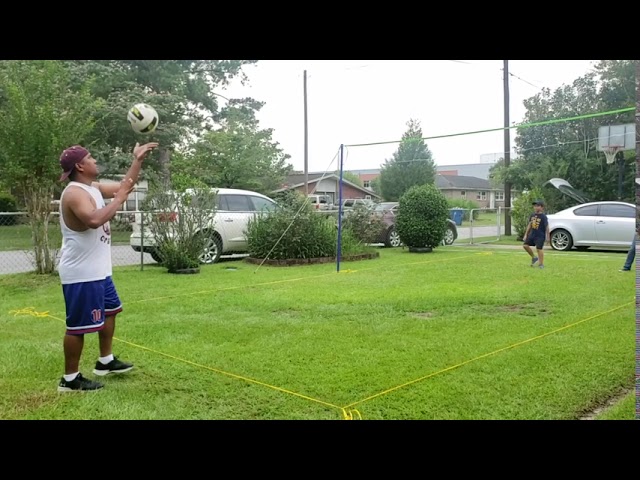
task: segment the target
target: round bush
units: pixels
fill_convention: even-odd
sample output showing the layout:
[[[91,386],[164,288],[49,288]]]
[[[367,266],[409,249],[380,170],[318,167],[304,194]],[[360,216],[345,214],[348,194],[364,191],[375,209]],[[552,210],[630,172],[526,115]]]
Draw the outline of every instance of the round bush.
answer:
[[[448,225],[449,208],[446,197],[432,184],[411,187],[400,199],[396,224],[396,228],[401,240],[406,246],[416,248],[435,248],[441,243]]]

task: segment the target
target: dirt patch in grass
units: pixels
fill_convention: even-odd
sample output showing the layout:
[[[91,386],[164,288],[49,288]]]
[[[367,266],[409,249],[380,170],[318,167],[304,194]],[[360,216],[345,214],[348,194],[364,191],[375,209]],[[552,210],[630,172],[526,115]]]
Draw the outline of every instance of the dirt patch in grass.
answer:
[[[547,307],[543,305],[532,303],[525,304],[516,304],[504,305],[495,307],[491,306],[486,307],[499,312],[510,313],[527,316],[545,316],[551,313]]]
[[[624,388],[619,390],[613,395],[608,398],[595,403],[590,409],[581,413],[578,418],[580,420],[594,420],[602,413],[615,405],[624,398],[628,394],[634,389],[632,388]]]
[[[273,310],[272,313],[277,316],[285,318],[293,318],[298,317],[301,313],[297,310],[289,309],[286,309],[282,310]]]
[[[435,314],[434,312],[408,312],[409,315],[415,318],[422,319],[432,318],[436,315]]]
[[[37,410],[44,406],[53,404],[57,402],[60,396],[60,395],[55,389],[55,381],[51,392],[35,392],[27,393],[19,397],[13,406],[14,406],[13,410],[2,415],[0,415],[0,418],[13,418],[22,416],[26,414]]]

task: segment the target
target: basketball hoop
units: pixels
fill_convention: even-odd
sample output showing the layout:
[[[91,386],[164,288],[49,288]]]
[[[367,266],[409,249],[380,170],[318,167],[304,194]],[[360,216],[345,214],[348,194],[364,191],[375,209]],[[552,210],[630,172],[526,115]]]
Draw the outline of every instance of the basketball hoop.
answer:
[[[608,146],[610,147],[606,147],[602,150],[606,157],[606,160],[607,164],[613,164],[615,160],[615,158],[618,152],[622,150],[624,148],[621,146]]]

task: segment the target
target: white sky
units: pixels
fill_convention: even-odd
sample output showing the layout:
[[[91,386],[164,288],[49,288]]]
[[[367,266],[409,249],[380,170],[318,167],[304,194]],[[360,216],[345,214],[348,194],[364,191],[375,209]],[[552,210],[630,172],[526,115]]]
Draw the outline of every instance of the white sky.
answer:
[[[308,109],[309,172],[339,169],[338,158],[331,163],[340,145],[399,140],[406,129],[406,123],[411,117],[420,120],[424,137],[501,127],[504,121],[503,100],[502,60],[469,60],[459,61],[435,60],[260,60],[257,65],[244,67],[250,81],[243,87],[238,81],[218,93],[225,96],[237,98],[249,96],[267,103],[258,115],[261,128],[274,128],[273,138],[292,157],[289,161],[297,171],[304,169],[304,128],[303,71],[307,69]],[[512,124],[522,122],[525,114],[523,100],[536,94],[541,87],[555,88],[571,82],[591,69],[596,60],[509,60],[509,71],[521,79],[510,76],[510,119]],[[503,152],[503,131],[426,141],[438,165],[478,163],[482,154]],[[380,146],[347,148],[344,170],[378,168],[398,148],[398,143]],[[515,146],[515,130],[511,130],[511,148]]]

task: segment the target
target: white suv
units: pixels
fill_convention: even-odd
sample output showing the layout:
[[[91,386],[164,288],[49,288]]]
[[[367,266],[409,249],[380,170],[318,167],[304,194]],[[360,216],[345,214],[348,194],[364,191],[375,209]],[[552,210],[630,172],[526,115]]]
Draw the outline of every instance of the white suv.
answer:
[[[218,262],[222,254],[246,253],[248,249],[246,234],[249,219],[253,218],[257,213],[274,211],[277,205],[271,198],[256,192],[236,189],[216,188],[217,209],[212,222],[207,228],[208,240],[200,259],[202,263],[209,264]],[[136,212],[133,227],[133,232],[130,237],[130,245],[137,252],[143,251],[151,254],[155,261],[162,262],[155,249],[155,243],[150,231],[145,228],[144,243],[142,242],[141,227],[141,214]],[[172,217],[168,215],[168,221],[172,221]]]

